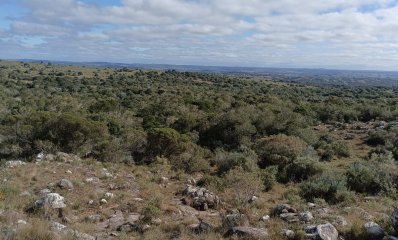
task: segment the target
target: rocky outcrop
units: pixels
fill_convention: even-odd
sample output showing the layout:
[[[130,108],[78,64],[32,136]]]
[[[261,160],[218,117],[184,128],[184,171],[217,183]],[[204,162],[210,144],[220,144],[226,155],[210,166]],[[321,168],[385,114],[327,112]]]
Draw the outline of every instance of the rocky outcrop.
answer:
[[[337,240],[338,238],[338,232],[334,226],[328,223],[326,224],[316,225],[312,225],[305,228],[306,235],[309,239],[318,240]]]
[[[66,179],[61,179],[57,184],[58,187],[62,189],[71,190],[75,189],[74,188],[74,185],[73,184],[70,180]]]
[[[398,208],[396,208],[393,212],[391,216],[391,221],[394,228],[397,233],[398,231]]]
[[[7,161],[5,164],[6,167],[9,168],[16,168],[21,166],[26,165],[26,163],[22,161],[18,160],[14,160],[12,161]]]
[[[266,239],[268,235],[268,232],[263,228],[243,227],[234,227],[230,229],[229,229],[227,233],[226,232],[225,237],[230,237],[234,236],[241,237],[245,239]]]
[[[206,211],[210,208],[215,208],[219,203],[220,205],[220,200],[218,196],[217,196],[213,193],[209,191],[205,188],[192,186],[193,185],[187,185],[187,186],[183,192],[183,194],[187,197],[183,199],[183,203],[187,205],[189,205],[196,209],[200,211]]]
[[[40,208],[44,207],[48,207],[54,209],[56,209],[65,208],[66,206],[64,197],[63,197],[57,193],[48,193],[43,197],[35,202],[35,207]]]
[[[368,222],[363,225],[365,226],[363,226],[366,231],[368,237],[373,240],[381,240],[385,236],[385,232],[384,231],[377,223],[373,222]]]
[[[228,228],[230,228],[240,226],[249,226],[249,221],[248,217],[244,214],[239,213],[235,213],[233,214],[229,214],[224,216],[222,221],[223,227]]]

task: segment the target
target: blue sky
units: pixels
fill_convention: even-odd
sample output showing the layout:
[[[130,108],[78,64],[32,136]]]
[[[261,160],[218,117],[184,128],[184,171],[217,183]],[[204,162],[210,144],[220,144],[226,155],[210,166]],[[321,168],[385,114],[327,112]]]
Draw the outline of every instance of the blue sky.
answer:
[[[156,63],[266,67],[292,67],[397,70],[398,62],[398,0],[308,0],[304,1],[294,0],[111,0],[0,0],[0,59],[20,59],[24,58],[54,60],[83,61],[101,61],[135,63]]]

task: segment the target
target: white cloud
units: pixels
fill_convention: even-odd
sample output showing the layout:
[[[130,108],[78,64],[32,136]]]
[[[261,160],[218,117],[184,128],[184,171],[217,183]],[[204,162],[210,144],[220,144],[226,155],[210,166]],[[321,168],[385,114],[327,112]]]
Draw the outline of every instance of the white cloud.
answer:
[[[84,0],[18,0],[20,4],[29,11],[21,17],[11,16],[13,20],[6,33],[9,37],[7,43],[14,51],[6,51],[12,57],[25,57],[34,58],[36,53],[54,59],[97,61],[141,62],[189,64],[267,66],[313,66],[349,68],[353,67],[389,69],[398,64],[398,54],[396,50],[398,45],[398,8],[393,0],[309,0],[304,2],[295,0],[145,0],[122,0],[120,5],[104,6],[84,3]],[[28,52],[24,53],[24,46],[17,42],[23,37],[44,39],[47,44],[32,44]],[[28,57],[22,53],[34,54]],[[0,47],[1,53],[6,44]]]

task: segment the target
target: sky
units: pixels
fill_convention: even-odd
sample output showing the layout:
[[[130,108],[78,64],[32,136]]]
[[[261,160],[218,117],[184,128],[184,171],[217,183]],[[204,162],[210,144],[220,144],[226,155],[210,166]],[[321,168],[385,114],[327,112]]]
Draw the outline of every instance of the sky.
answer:
[[[89,62],[99,61],[104,62],[222,66],[325,68],[383,70],[398,70],[398,0],[0,0],[0,59],[28,59]]]

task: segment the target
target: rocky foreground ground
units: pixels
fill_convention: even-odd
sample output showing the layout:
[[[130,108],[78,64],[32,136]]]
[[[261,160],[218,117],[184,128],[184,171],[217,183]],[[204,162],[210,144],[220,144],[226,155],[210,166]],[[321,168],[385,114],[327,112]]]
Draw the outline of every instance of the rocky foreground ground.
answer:
[[[5,162],[1,170],[2,181],[0,191],[0,213],[1,239],[162,239],[209,239],[232,238],[259,239],[320,239],[327,240],[363,238],[364,239],[398,239],[388,234],[394,234],[394,230],[398,231],[398,211],[390,207],[391,203],[384,203],[377,197],[364,198],[362,203],[349,206],[330,206],[323,202],[315,203],[300,203],[286,197],[280,197],[274,192],[250,197],[248,209],[234,209],[220,196],[208,189],[198,186],[201,176],[192,176],[167,172],[164,166],[145,167],[122,164],[106,164],[64,153],[54,154],[39,154],[33,162],[11,161]]]

